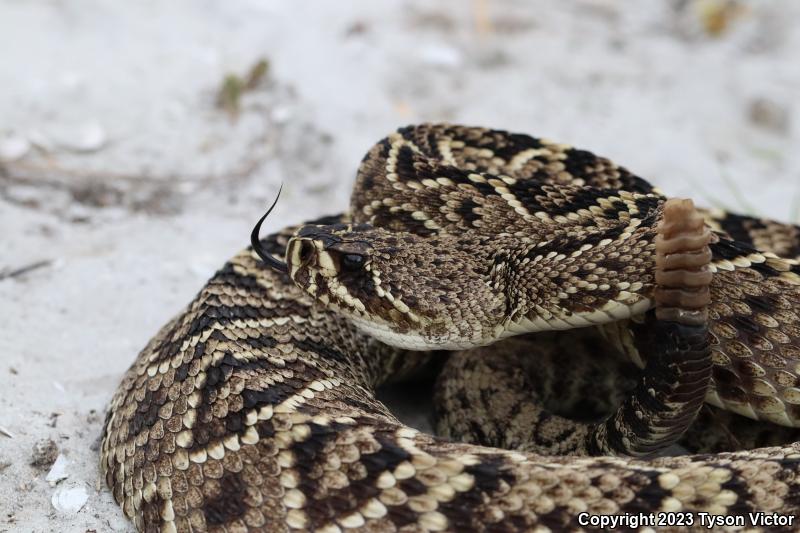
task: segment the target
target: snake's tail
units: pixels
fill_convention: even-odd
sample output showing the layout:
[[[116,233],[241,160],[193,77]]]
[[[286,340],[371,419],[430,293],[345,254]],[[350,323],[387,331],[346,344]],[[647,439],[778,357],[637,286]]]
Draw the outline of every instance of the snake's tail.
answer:
[[[710,286],[712,274],[709,268],[711,253],[709,246],[711,232],[705,225],[703,218],[695,208],[692,201],[687,199],[670,199],[664,204],[663,217],[657,228],[655,288],[656,316],[659,320],[665,320],[690,325],[703,325],[707,318],[707,307],[710,302]]]
[[[711,235],[691,200],[672,199],[665,202],[662,219],[656,229],[655,320],[650,319],[649,332],[641,349],[649,354],[643,376],[633,393],[595,433],[589,447],[593,452],[642,456],[650,455],[676,442],[691,424],[703,403],[710,381],[712,365],[707,326],[707,307],[710,302],[709,287],[712,277],[709,267],[711,256],[709,245]]]

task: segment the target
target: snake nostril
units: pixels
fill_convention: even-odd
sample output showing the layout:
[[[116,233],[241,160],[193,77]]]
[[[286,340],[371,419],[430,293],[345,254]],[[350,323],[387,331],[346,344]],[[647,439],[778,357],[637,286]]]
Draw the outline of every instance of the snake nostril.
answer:
[[[314,247],[310,241],[304,240],[301,243],[300,253],[299,256],[302,264],[306,264],[313,255]]]

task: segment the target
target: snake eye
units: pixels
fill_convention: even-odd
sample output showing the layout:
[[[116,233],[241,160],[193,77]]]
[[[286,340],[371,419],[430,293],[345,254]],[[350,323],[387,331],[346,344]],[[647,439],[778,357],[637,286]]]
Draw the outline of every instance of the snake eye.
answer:
[[[342,256],[341,263],[344,270],[352,272],[359,270],[363,267],[366,262],[365,256],[359,254],[347,253]]]

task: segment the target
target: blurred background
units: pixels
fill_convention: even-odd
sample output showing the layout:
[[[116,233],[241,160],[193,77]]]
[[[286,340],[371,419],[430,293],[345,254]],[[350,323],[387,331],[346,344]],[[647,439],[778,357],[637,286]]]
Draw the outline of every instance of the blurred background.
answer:
[[[283,195],[267,230],[345,208],[358,162],[370,146],[398,126],[421,121],[446,121],[508,129],[569,143],[609,157],[672,194],[693,197],[699,204],[800,222],[800,104],[800,4],[791,0],[532,1],[508,0],[209,1],[0,0],[0,531],[126,531],[131,528],[105,490],[97,468],[97,446],[105,407],[124,370],[155,331],[186,303],[225,259],[247,244],[250,228],[284,182]]]

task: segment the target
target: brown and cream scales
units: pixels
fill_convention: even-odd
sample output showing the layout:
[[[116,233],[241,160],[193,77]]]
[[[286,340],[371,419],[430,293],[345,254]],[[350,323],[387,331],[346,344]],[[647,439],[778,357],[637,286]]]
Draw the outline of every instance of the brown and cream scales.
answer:
[[[519,531],[579,529],[577,514],[673,511],[796,513],[800,504],[800,445],[654,459],[633,459],[620,454],[646,456],[678,438],[701,409],[700,421],[708,418],[702,399],[750,418],[789,427],[799,425],[800,281],[798,230],[793,226],[703,211],[710,233],[700,242],[697,224],[687,222],[675,237],[683,239],[676,248],[659,252],[659,223],[669,222],[663,195],[639,177],[588,152],[518,134],[462,126],[424,125],[401,129],[370,149],[360,168],[349,213],[281,231],[256,244],[286,271],[268,269],[251,248],[228,261],[180,315],[167,324],[138,356],[110,404],[101,450],[101,465],[116,499],[139,529],[171,531],[345,531]],[[526,343],[577,343],[588,334],[599,355],[618,351],[645,369],[617,407],[598,397],[600,421],[581,426],[541,425],[541,406],[553,400],[519,397],[517,381],[546,397],[553,382],[524,383],[536,361],[525,355]],[[476,419],[451,433],[472,443],[455,442],[423,434],[400,423],[373,395],[379,384],[407,375],[438,355],[425,350],[457,348],[439,381],[453,385],[441,404],[442,420]],[[709,303],[695,297],[708,275],[659,275],[659,254],[685,254],[673,267],[676,272],[710,272]],[[482,405],[466,384],[484,379],[475,386],[508,391],[507,403]],[[561,431],[578,444],[559,456],[541,444]],[[773,440],[741,438],[697,446],[721,450]],[[474,346],[488,356],[458,369],[459,358],[474,357]],[[593,404],[592,387],[583,399],[569,398],[573,405]],[[690,221],[695,210],[686,207],[675,221]],[[656,319],[653,307],[679,309]],[[518,431],[517,418],[541,431]],[[501,428],[481,437],[468,428]],[[621,360],[609,357],[608,368],[618,368]],[[519,360],[521,370],[502,365]],[[484,445],[514,445],[514,451]],[[489,369],[475,373],[478,362]]]

